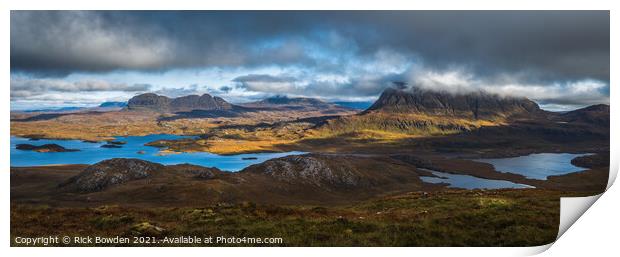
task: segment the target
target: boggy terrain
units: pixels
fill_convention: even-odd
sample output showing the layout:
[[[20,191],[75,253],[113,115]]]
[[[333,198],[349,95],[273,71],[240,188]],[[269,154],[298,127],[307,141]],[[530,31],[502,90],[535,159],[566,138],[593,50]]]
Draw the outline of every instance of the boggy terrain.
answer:
[[[270,244],[247,243],[239,244],[155,244],[159,246],[479,246],[528,246],[549,244],[556,239],[559,222],[560,191],[535,190],[446,190],[427,193],[414,192],[382,197],[363,202],[331,207],[304,205],[265,205],[246,202],[231,204],[225,203],[179,207],[154,207],[146,208],[124,205],[102,205],[90,207],[52,207],[44,205],[11,205],[11,236],[27,236],[31,237],[61,233],[73,236],[88,236],[123,237],[144,236],[160,238],[166,237],[193,236],[206,237],[210,236],[263,238],[268,237],[282,238],[282,243]],[[132,240],[129,244],[102,244],[98,246],[154,246],[154,244],[134,244]],[[89,246],[82,244],[59,244],[49,246]]]
[[[607,179],[606,155],[586,156],[575,160],[575,164],[590,167],[587,171],[549,178],[545,181],[528,179],[514,174],[498,173],[489,165],[466,160],[421,159],[412,155],[378,156],[357,156],[326,154],[310,154],[273,159],[247,168],[237,173],[223,172],[218,169],[189,165],[162,165],[135,159],[111,159],[89,166],[79,165],[15,168],[11,170],[11,236],[39,236],[54,233],[88,236],[191,236],[280,237],[284,246],[415,246],[518,246],[547,244],[555,239],[559,222],[559,197],[595,194],[604,190]],[[462,190],[446,188],[447,184],[431,184],[422,182],[419,176],[435,176],[425,169],[433,169],[496,179],[503,179],[536,185],[537,189]]]
[[[236,106],[207,95],[171,99],[150,94],[131,99],[125,109],[106,112],[82,112],[55,114],[12,113],[11,135],[35,138],[67,138],[98,141],[112,140],[114,136],[165,133],[199,136],[189,139],[149,142],[167,152],[205,151],[222,154],[251,153],[273,151],[304,151],[310,154],[272,159],[234,173],[187,164],[166,166],[137,159],[111,159],[92,165],[69,165],[11,168],[11,236],[37,236],[53,230],[74,235],[148,235],[161,236],[190,235],[281,236],[287,246],[348,245],[418,246],[447,245],[538,245],[552,242],[557,234],[560,196],[598,194],[606,189],[609,165],[609,105],[599,105],[564,113],[546,112],[531,100],[490,95],[482,92],[458,95],[414,89],[390,88],[367,110],[360,112],[309,99],[275,98]],[[538,180],[512,173],[498,172],[492,165],[471,161],[476,158],[515,156],[542,152],[594,154],[573,159],[572,163],[587,170]],[[426,183],[420,178],[436,176],[430,170],[496,180],[503,180],[535,187],[528,189],[465,190],[449,188],[447,184]]]
[[[248,201],[264,204],[298,204],[335,205],[367,200],[376,197],[412,191],[434,191],[443,189],[448,185],[424,183],[419,176],[435,177],[428,170],[475,176],[481,178],[503,180],[535,186],[539,189],[566,191],[601,192],[606,187],[607,173],[605,163],[609,159],[603,155],[591,155],[575,159],[575,164],[587,167],[587,171],[558,176],[552,176],[545,180],[529,179],[517,174],[497,172],[492,165],[463,159],[447,159],[435,157],[419,157],[411,155],[351,155],[329,154],[305,154],[307,155],[281,157],[248,167],[238,172],[226,172],[218,169],[186,164],[167,166],[137,159],[111,159],[92,165],[69,165],[13,168],[11,174],[12,201],[60,206],[76,206],[108,204],[123,204],[145,206],[187,206],[225,202],[234,203]]]

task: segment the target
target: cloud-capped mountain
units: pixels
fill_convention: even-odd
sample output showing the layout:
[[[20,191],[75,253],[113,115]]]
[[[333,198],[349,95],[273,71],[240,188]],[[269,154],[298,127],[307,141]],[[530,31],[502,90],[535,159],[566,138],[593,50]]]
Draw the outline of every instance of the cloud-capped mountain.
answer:
[[[389,88],[384,91],[376,102],[364,112],[378,112],[417,113],[431,115],[448,116],[459,117],[471,119],[488,119],[505,118],[517,115],[537,115],[542,112],[538,105],[534,102],[526,98],[504,97],[487,93],[482,91],[460,94],[427,90],[414,87],[409,87],[405,88]]]

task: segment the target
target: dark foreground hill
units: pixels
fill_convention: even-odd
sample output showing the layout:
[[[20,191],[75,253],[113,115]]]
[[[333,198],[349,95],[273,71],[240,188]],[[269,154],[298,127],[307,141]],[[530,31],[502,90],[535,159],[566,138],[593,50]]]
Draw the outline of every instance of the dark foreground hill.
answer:
[[[144,203],[156,198],[159,204],[185,205],[195,203],[235,202],[244,200],[267,203],[331,203],[365,199],[390,192],[398,192],[414,190],[429,190],[441,186],[421,183],[420,175],[432,175],[406,163],[387,157],[364,158],[342,155],[313,155],[289,156],[270,160],[235,173],[223,172],[215,168],[209,168],[186,164],[165,166],[137,159],[112,159],[84,167],[82,171],[62,181],[45,194],[50,195],[57,195],[59,200],[76,193],[74,200],[78,202],[88,199],[100,201]]]
[[[92,204],[121,204],[151,206],[192,206],[225,202],[234,203],[245,201],[268,204],[316,204],[321,205],[344,204],[402,192],[442,190],[447,184],[429,184],[422,181],[420,176],[435,176],[426,169],[431,169],[492,179],[508,180],[517,183],[533,185],[537,188],[562,190],[595,191],[606,184],[607,169],[594,165],[591,171],[554,177],[546,181],[528,179],[520,175],[496,172],[491,165],[467,160],[447,159],[435,156],[393,155],[306,154],[306,155],[281,157],[250,166],[238,172],[223,172],[218,169],[186,164],[166,166],[137,159],[110,159],[91,165],[73,165],[49,167],[11,168],[11,196],[13,202],[41,203],[54,205],[81,206]],[[581,161],[587,163],[598,163],[600,159],[595,156]]]
[[[168,176],[171,174],[161,174],[166,173],[176,174],[175,172],[198,179],[206,179],[213,178],[223,172],[216,168],[209,168],[187,164],[179,165],[165,166],[157,163],[136,159],[115,158],[113,159],[105,160],[87,167],[78,174],[59,184],[60,188],[73,192],[84,193],[100,192],[112,187],[129,183],[133,181],[144,180],[148,181],[150,179],[162,176]]]
[[[609,168],[596,164],[609,159],[586,157],[582,162],[593,168],[583,172],[551,177],[546,181],[528,180],[518,176],[494,171],[492,165],[457,159],[441,160],[431,156],[392,155],[361,155],[309,154],[301,156],[287,156],[251,166],[237,173],[222,172],[216,169],[185,164],[165,166],[135,159],[112,159],[88,166],[80,165],[11,168],[11,236],[43,236],[53,233],[77,235],[175,237],[181,236],[240,235],[284,238],[278,245],[293,246],[505,246],[541,245],[551,242],[557,237],[560,197],[590,195],[603,192]],[[432,176],[426,168],[493,179],[507,179],[535,185],[537,189],[466,190],[446,189],[444,184],[428,184],[421,181],[419,176]],[[189,246],[175,243],[158,246]]]

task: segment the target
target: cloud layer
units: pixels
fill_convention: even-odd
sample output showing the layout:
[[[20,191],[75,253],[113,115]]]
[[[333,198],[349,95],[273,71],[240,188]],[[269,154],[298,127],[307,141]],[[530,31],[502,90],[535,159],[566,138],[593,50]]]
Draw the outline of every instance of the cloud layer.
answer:
[[[147,84],[134,84],[130,85],[123,83],[111,83],[104,81],[99,81],[95,80],[70,82],[57,79],[29,79],[17,78],[11,80],[11,100],[18,99],[26,99],[47,94],[66,93],[97,92],[141,92],[148,91],[151,86]]]
[[[12,11],[11,16],[11,69],[41,72],[101,71],[119,69],[165,69],[183,67],[272,64],[337,65],[340,58],[372,56],[383,48],[391,48],[403,54],[414,53],[425,59],[427,64],[440,66],[456,63],[471,65],[479,73],[503,70],[531,71],[534,75],[546,78],[569,77],[576,78],[587,77],[607,81],[609,76],[609,13],[605,11],[465,11],[459,12],[441,11],[251,12],[246,11],[170,12],[92,12],[70,11]],[[320,63],[323,54],[330,54],[330,62]]]
[[[93,88],[115,87],[129,97],[136,91],[130,88],[140,84],[152,84],[151,88],[141,88],[168,94],[195,93],[216,93],[240,100],[265,94],[286,94],[334,99],[369,99],[376,96],[395,79],[422,86],[430,85],[452,91],[479,89],[506,94],[537,93],[529,96],[543,103],[572,106],[609,101],[609,11],[145,11],[11,11],[11,74],[26,79],[11,81],[11,98],[16,101],[30,95],[42,96],[47,92],[79,91],[87,92]],[[217,79],[197,76],[182,87],[148,81],[140,81],[140,77],[160,75],[163,81],[187,80],[187,75],[177,75],[186,70],[207,70],[217,74]],[[124,74],[137,71],[141,76],[118,75],[124,83],[103,82],[108,74]],[[83,82],[71,82],[66,79],[76,75],[89,77]]]
[[[276,77],[264,74],[255,74],[239,77],[234,79],[238,87],[248,91],[264,93],[278,92],[291,95],[302,96],[309,96],[332,100],[342,100],[341,96],[352,96],[356,100],[363,100],[372,99],[386,88],[392,86],[393,82],[404,82],[409,86],[457,94],[464,94],[472,92],[483,91],[503,96],[524,97],[529,98],[553,109],[568,109],[602,103],[609,104],[609,85],[599,80],[589,79],[574,81],[547,83],[531,83],[525,82],[518,76],[504,74],[493,77],[479,77],[463,69],[455,68],[440,71],[430,69],[417,65],[400,74],[388,74],[376,77],[363,77],[354,80],[334,81],[323,81],[317,80],[301,81],[292,77]]]

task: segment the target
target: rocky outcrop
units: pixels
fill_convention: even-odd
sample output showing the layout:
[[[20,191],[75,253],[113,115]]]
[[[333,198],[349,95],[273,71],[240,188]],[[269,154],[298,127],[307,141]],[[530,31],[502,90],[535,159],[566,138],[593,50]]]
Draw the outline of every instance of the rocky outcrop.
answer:
[[[130,159],[116,158],[103,161],[89,166],[75,176],[71,178],[59,186],[80,192],[94,192],[101,191],[111,186],[122,184],[135,180],[144,179],[165,168],[163,165],[137,159]]]
[[[213,167],[211,168],[200,166],[188,164],[180,164],[176,165],[168,166],[176,171],[180,171],[189,175],[192,177],[199,179],[211,179],[215,178],[224,174],[220,169]]]
[[[77,149],[70,149],[64,148],[64,147],[57,144],[46,144],[38,146],[30,144],[17,144],[15,149],[22,150],[32,151],[44,153],[45,152],[71,152],[80,151]]]
[[[340,157],[321,155],[299,155],[295,156],[288,156],[269,160],[260,164],[250,166],[240,172],[246,172],[265,175],[277,180],[293,184],[299,184],[312,185],[318,187],[335,187],[340,189],[361,186],[366,186],[372,183],[373,179],[366,176],[361,172],[344,157]]]
[[[537,115],[542,112],[538,105],[534,102],[526,98],[504,97],[487,93],[481,91],[462,94],[428,90],[415,87],[410,87],[406,88],[389,88],[384,91],[376,102],[364,112],[380,111],[385,112],[419,113],[432,115],[452,116],[475,119],[487,119],[502,118],[520,115]]]
[[[208,111],[216,111],[229,110],[233,109],[233,105],[227,102],[223,99],[219,97],[214,97],[208,94],[203,94],[202,96],[196,95],[191,95],[175,98],[169,98],[165,96],[162,96],[151,93],[145,93],[131,98],[128,102],[127,108],[131,110],[136,110],[147,109],[162,112],[188,112],[197,110]]]
[[[298,198],[311,199],[322,199],[354,194],[358,197],[384,193],[391,190],[410,190],[418,187],[423,183],[419,178],[420,174],[413,165],[384,156],[371,156],[351,154],[322,154],[315,153],[311,154],[288,156],[272,159],[259,164],[252,165],[238,172],[231,175],[231,179],[236,178],[242,187],[253,187],[260,186],[262,190]]]

